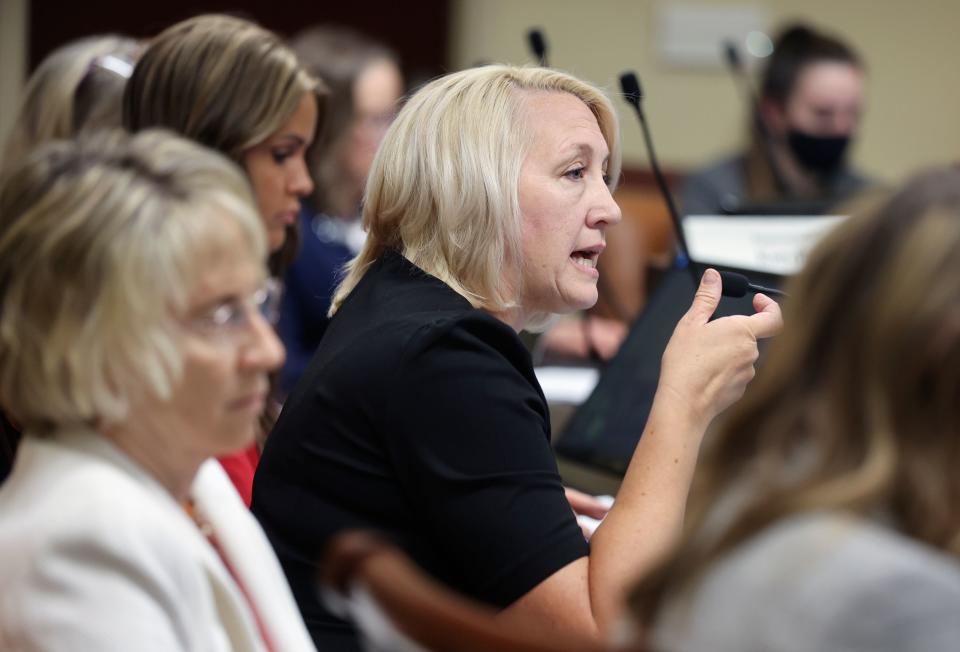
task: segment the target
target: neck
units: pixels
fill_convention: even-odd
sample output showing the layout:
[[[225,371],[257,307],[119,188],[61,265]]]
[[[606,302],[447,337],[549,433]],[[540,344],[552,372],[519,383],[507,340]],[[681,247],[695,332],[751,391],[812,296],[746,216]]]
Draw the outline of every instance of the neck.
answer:
[[[132,459],[145,469],[179,502],[187,498],[191,486],[200,466],[204,460],[203,456],[185,451],[179,447],[170,445],[169,429],[160,424],[152,424],[147,421],[134,423],[128,418],[125,422],[101,428],[101,432],[110,439]]]
[[[504,311],[496,312],[490,311],[490,314],[511,327],[518,333],[524,329],[528,319],[526,313],[519,308],[515,308]]]

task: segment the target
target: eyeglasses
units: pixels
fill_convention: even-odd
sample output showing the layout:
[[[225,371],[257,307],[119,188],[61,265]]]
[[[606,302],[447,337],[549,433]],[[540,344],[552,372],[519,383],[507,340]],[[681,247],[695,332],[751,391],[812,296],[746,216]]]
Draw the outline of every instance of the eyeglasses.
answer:
[[[190,318],[186,323],[194,330],[205,337],[232,339],[246,331],[250,327],[252,313],[259,313],[270,325],[276,325],[279,317],[279,309],[282,290],[281,284],[276,279],[267,279],[258,289],[245,299],[234,299],[218,304],[200,315]]]

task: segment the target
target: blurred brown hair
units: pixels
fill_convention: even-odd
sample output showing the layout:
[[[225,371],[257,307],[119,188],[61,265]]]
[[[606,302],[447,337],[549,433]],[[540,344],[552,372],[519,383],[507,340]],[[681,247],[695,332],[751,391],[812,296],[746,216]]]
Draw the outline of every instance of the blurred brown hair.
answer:
[[[716,433],[709,436],[692,490],[685,533],[674,555],[640,585],[629,601],[640,622],[650,624],[667,596],[695,582],[718,558],[776,521],[811,510],[843,511],[868,517],[879,514],[899,533],[960,558],[960,385],[960,169],[950,168],[923,173],[874,207],[842,224],[813,251],[802,273],[790,285],[783,333],[773,342],[756,379]]]

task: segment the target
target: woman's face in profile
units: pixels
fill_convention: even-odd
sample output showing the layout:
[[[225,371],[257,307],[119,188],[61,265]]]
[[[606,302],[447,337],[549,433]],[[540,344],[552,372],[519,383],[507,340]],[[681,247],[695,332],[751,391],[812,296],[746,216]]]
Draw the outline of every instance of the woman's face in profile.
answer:
[[[243,156],[243,163],[252,184],[260,214],[267,231],[270,252],[276,252],[283,246],[287,227],[295,223],[300,209],[300,199],[312,192],[313,185],[305,160],[305,152],[314,139],[318,111],[316,100],[312,93],[305,93],[296,110],[280,128],[261,143],[250,148]]]
[[[523,266],[523,310],[528,314],[536,312],[563,313],[591,307],[597,300],[598,258],[605,246],[605,229],[621,220],[621,213],[611,194],[606,178],[609,155],[609,149],[595,117],[586,104],[572,94],[557,92],[531,92],[526,95],[528,126],[532,133],[532,142],[521,169],[518,192],[522,223]]]
[[[253,258],[236,225],[225,221],[224,227],[235,230],[236,242],[232,250],[220,249],[205,265],[189,297],[187,309],[178,320],[184,371],[169,400],[154,400],[133,418],[156,423],[170,438],[170,445],[203,457],[223,454],[249,446],[254,440],[257,421],[267,399],[268,374],[282,365],[284,351],[271,325],[258,310],[256,304],[263,299],[264,276],[263,263]]]

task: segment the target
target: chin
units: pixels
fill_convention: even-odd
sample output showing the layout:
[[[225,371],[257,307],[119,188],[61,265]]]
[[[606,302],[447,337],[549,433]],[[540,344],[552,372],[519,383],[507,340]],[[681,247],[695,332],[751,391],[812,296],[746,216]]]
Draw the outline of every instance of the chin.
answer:
[[[224,442],[223,451],[218,455],[227,455],[240,452],[245,450],[254,444],[256,440],[256,427],[247,426],[246,428],[239,428],[224,434],[222,441]]]
[[[269,251],[271,255],[276,253],[281,250],[286,240],[286,229],[284,228],[278,233],[272,232],[268,234],[268,241]]]
[[[591,309],[597,303],[599,296],[596,286],[592,285],[590,288],[570,295],[565,303],[564,307],[556,312],[566,314],[578,311]]]

